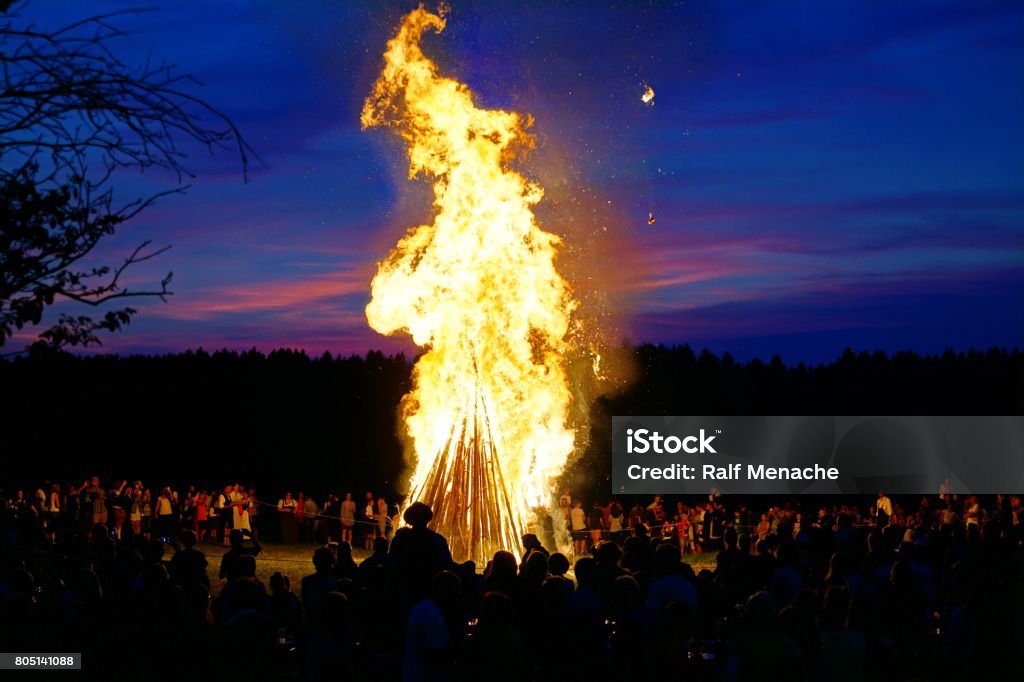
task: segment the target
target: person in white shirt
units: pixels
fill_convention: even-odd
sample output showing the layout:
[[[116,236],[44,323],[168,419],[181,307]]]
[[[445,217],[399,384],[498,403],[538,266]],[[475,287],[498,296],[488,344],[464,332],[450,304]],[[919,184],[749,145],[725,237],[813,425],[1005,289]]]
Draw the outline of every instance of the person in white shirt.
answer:
[[[613,539],[614,540],[618,540],[624,528],[624,514],[621,506],[616,502],[611,505],[609,517],[609,531]]]
[[[890,498],[880,489],[876,505],[877,527],[882,528],[888,525],[889,521],[893,514],[893,507]]]
[[[577,500],[574,504],[570,514],[570,526],[574,543],[574,550],[577,556],[582,556],[586,551],[587,538],[586,515],[582,507],[582,502]]]
[[[387,537],[388,509],[388,504],[385,497],[382,495],[377,498],[377,510],[378,532],[379,537]]]
[[[52,484],[50,491],[46,496],[44,508],[46,512],[46,526],[48,531],[51,536],[55,535],[57,524],[58,526],[61,509],[61,494],[59,484]]]
[[[372,492],[367,491],[365,498],[365,504],[363,514],[364,528],[363,526],[364,550],[373,551],[373,542],[376,536],[377,524],[376,514],[377,510],[377,506],[374,500]]]
[[[61,497],[60,486],[57,484],[52,484],[48,497],[47,510],[52,514],[59,514],[61,510]]]
[[[647,510],[653,513],[655,520],[661,521],[664,517],[664,511],[662,499],[660,495],[655,495],[653,502],[647,507]]]
[[[175,535],[173,525],[173,508],[171,498],[171,492],[169,488],[164,488],[161,492],[156,501],[155,510],[157,537],[171,537]]]
[[[945,526],[951,526],[955,524],[957,519],[957,514],[952,501],[948,501],[945,508],[941,513],[941,523]]]

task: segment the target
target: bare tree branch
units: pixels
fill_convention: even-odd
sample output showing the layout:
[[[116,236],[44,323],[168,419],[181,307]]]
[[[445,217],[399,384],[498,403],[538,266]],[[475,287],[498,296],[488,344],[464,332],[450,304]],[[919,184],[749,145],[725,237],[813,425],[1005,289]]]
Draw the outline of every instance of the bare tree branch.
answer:
[[[115,52],[117,40],[130,34],[116,24],[125,15],[155,11],[147,8],[111,12],[73,21],[55,29],[41,29],[18,18],[27,3],[0,2],[0,347],[19,329],[40,324],[44,311],[56,301],[65,300],[96,307],[121,298],[154,297],[167,301],[172,274],[162,279],[158,288],[133,289],[121,284],[125,270],[165,253],[169,246],[151,249],[151,240],[143,241],[120,265],[83,267],[101,240],[164,196],[184,192],[188,186],[180,186],[118,204],[111,185],[117,170],[157,168],[172,172],[179,184],[183,177],[192,177],[181,142],[203,145],[209,150],[230,149],[239,155],[243,179],[247,180],[250,160],[258,158],[228,115],[190,91],[202,83],[165,62],[128,65]],[[38,338],[52,347],[99,344],[98,331],[116,331],[129,322],[134,309],[107,312],[100,320],[66,314]]]

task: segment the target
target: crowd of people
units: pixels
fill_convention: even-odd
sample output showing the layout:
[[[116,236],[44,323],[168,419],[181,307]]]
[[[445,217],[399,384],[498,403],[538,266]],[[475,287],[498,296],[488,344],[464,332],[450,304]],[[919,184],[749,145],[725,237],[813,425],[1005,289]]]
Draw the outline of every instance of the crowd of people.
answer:
[[[248,501],[249,520],[215,531],[229,540],[215,572],[199,543],[201,527],[168,518],[185,507],[183,496],[166,496],[173,512],[152,514],[149,531],[132,529],[132,506],[112,505],[97,517],[95,499],[123,498],[128,484],[103,492],[95,478],[84,486],[91,505],[87,523],[79,511],[47,508],[17,492],[6,501],[0,527],[0,646],[5,651],[82,651],[85,674],[106,680],[199,677],[401,680],[639,680],[672,679],[787,680],[944,679],[988,674],[999,679],[1016,679],[1024,664],[1024,527],[1019,496],[963,497],[948,494],[902,506],[883,493],[860,510],[847,499],[815,510],[802,509],[797,500],[761,511],[749,498],[714,497],[700,502],[589,505],[578,528],[583,502],[560,499],[550,518],[566,506],[570,536],[566,544],[543,522],[522,538],[522,546],[496,552],[485,565],[453,561],[446,538],[430,529],[431,509],[419,502],[405,508],[402,527],[381,526],[375,516],[369,556],[357,564],[351,544],[360,518],[378,499],[356,507],[350,495],[324,503],[332,521],[310,548],[313,571],[293,584],[285,570],[260,579],[263,546],[250,516],[254,507],[295,518],[299,496],[260,505],[251,491],[236,490],[231,515]],[[684,552],[703,552],[704,565],[683,562]]]
[[[79,484],[66,486],[45,480],[31,495],[20,489],[8,498],[0,492],[8,517],[35,522],[53,538],[58,531],[76,527],[86,533],[101,524],[118,540],[131,536],[150,538],[176,538],[181,530],[191,529],[200,542],[220,542],[227,547],[231,530],[247,530],[255,537],[268,530],[275,540],[288,544],[303,542],[309,544],[345,541],[352,544],[356,537],[365,550],[372,550],[373,539],[393,531],[392,510],[384,496],[366,492],[362,505],[358,507],[351,493],[327,495],[322,507],[301,492],[294,496],[288,490],[276,501],[258,498],[254,489],[238,483],[228,484],[219,489],[200,489],[192,484],[181,490],[169,485],[159,488],[155,494],[140,481],[116,480],[109,486],[102,485],[98,476]]]
[[[1012,526],[1017,527],[1024,512],[1020,495],[994,495],[992,510],[984,508],[976,495],[960,496],[943,489],[935,499],[924,495],[916,501],[916,508],[895,504],[884,491],[879,491],[877,499],[866,505],[850,502],[830,507],[821,505],[814,516],[808,517],[790,501],[767,507],[758,516],[745,501],[727,506],[722,495],[709,495],[707,500],[690,503],[679,500],[667,508],[662,496],[656,495],[648,505],[638,500],[628,509],[616,498],[605,504],[594,504],[588,513],[582,500],[575,500],[565,491],[559,498],[559,510],[552,516],[567,519],[565,525],[573,542],[573,552],[581,554],[601,540],[611,540],[620,545],[637,527],[643,526],[663,539],[678,544],[681,554],[697,554],[720,551],[725,531],[731,529],[760,540],[772,535],[799,537],[810,533],[824,521],[841,515],[854,527],[869,526],[913,541],[919,529],[930,527],[935,522],[948,526],[960,521],[966,525],[987,524],[989,520],[1009,519]],[[557,540],[559,524],[547,522],[548,513],[541,509],[539,525],[545,530],[546,546],[551,548]]]

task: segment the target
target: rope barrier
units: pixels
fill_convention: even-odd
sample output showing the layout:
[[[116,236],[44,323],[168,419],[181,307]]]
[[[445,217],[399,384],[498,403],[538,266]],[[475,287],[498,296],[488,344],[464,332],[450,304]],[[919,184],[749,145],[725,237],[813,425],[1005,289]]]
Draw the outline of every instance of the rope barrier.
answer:
[[[570,535],[575,532],[591,534],[598,532],[602,537],[607,535],[629,534],[632,530],[632,526],[623,526],[619,531],[602,528],[588,528],[575,531],[567,527],[564,531]],[[652,536],[660,527],[663,532],[666,526],[671,527],[670,536],[678,536],[677,522],[666,519],[650,523],[644,522]],[[700,521],[688,525],[686,529],[686,539],[697,541],[703,539],[703,527],[709,522]],[[208,517],[211,521],[222,513],[228,513],[233,507],[240,506],[241,502],[230,502],[221,507],[208,506]],[[248,503],[270,508],[284,514],[283,508],[274,503],[265,502],[254,497]],[[324,513],[319,510],[309,517],[315,520],[327,519],[345,522],[343,517]],[[351,523],[380,528],[380,519],[368,520],[360,518],[353,518]],[[757,524],[736,524],[727,526],[738,530],[743,529],[749,534],[756,535]],[[399,527],[400,515],[386,515],[385,528],[389,523],[393,529]],[[878,524],[871,522],[849,524],[854,528],[876,528]],[[297,504],[290,513],[296,515]],[[768,533],[776,533],[777,529],[773,528]],[[692,528],[693,538],[689,535]],[[720,539],[719,535],[714,539]]]
[[[323,518],[342,521],[344,520],[343,517],[325,514],[318,512],[310,516],[315,519]],[[379,528],[379,520],[370,521],[354,518],[352,520],[354,524],[360,524],[371,525]],[[254,502],[259,505],[272,508],[276,510],[280,513],[287,513],[282,511],[276,504],[264,502],[257,499]],[[387,522],[397,527],[396,520],[399,516],[386,516]],[[234,505],[230,505],[222,509],[227,509]],[[294,510],[292,513],[295,514]]]

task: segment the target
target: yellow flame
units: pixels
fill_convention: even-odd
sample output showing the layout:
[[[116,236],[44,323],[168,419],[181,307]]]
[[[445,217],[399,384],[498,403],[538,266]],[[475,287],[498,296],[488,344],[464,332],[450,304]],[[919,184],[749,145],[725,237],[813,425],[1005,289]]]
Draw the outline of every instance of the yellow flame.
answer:
[[[641,97],[643,103],[648,104],[652,104],[655,97],[655,92],[653,88],[647,85],[644,92]]]
[[[370,327],[383,334],[409,332],[415,343],[428,349],[415,365],[413,390],[403,399],[403,415],[416,457],[410,501],[417,497],[438,454],[449,447],[454,428],[468,418],[480,399],[489,418],[494,450],[499,455],[507,490],[490,492],[508,494],[524,519],[531,508],[549,501],[551,479],[561,472],[574,445],[574,432],[566,425],[571,396],[565,371],[570,319],[576,306],[569,286],[554,267],[560,238],[539,228],[531,208],[544,196],[542,188],[508,167],[517,152],[534,144],[527,131],[533,120],[513,112],[478,108],[468,86],[438,74],[437,66],[421,51],[420,40],[425,30],[443,31],[445,19],[420,7],[404,17],[396,36],[387,43],[383,69],[361,113],[362,127],[391,127],[407,144],[410,179],[423,175],[434,183],[434,223],[412,227],[378,268],[366,312]]]

